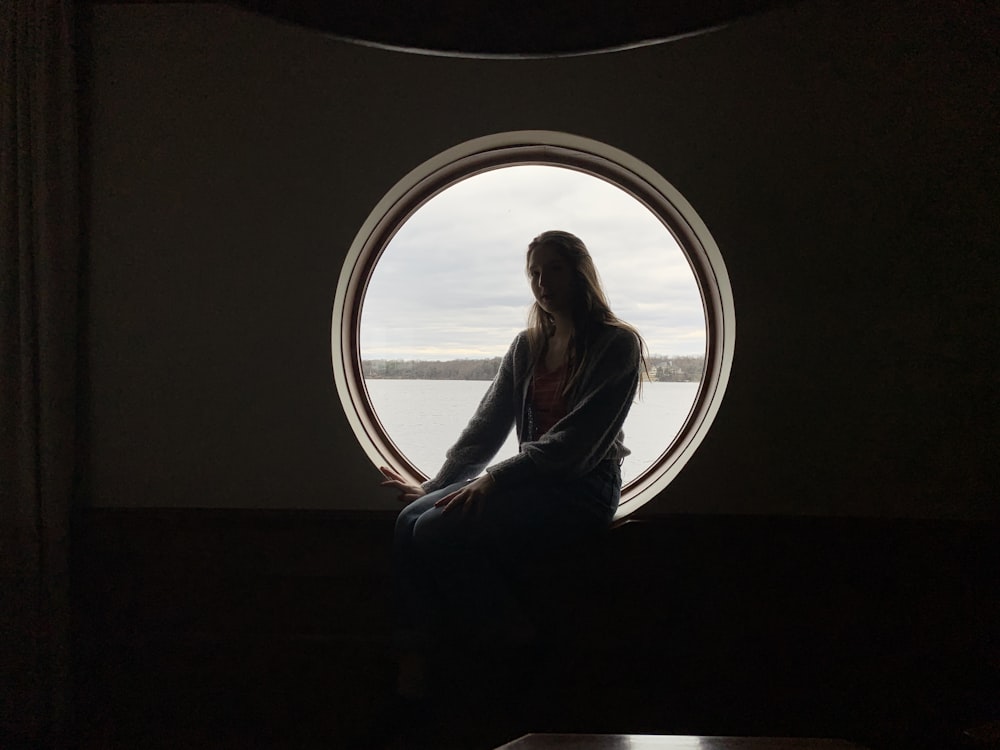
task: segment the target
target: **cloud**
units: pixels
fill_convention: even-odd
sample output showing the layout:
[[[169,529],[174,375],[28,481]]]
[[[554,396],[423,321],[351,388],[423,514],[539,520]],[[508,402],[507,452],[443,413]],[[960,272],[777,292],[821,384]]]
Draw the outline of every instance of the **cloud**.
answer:
[[[648,209],[621,189],[594,176],[563,167],[526,165],[495,169],[463,180],[439,193],[414,212],[388,244],[370,280],[362,308],[361,339],[362,358],[432,359],[502,355],[516,331],[523,327],[532,300],[524,272],[525,251],[531,239],[546,229],[564,229],[580,236],[590,248],[615,313],[638,327],[653,354],[698,354],[704,351],[705,323],[701,300],[691,268],[672,235]]]

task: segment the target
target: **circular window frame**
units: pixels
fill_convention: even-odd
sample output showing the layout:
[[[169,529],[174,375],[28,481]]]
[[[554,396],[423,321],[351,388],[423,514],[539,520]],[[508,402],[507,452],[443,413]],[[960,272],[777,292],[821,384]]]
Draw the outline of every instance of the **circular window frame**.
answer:
[[[426,202],[455,183],[490,170],[523,164],[550,165],[573,169],[598,177],[624,190],[653,213],[676,240],[691,267],[702,301],[706,327],[705,364],[697,393],[683,425],[656,461],[623,487],[616,520],[629,516],[661,492],[677,475],[699,447],[716,416],[729,380],[735,347],[735,313],[731,287],[721,252],[704,223],[683,196],[660,174],[636,158],[607,144],[565,133],[549,131],[515,131],[478,138],[448,149],[418,166],[397,183],[374,208],[351,244],[340,276],[335,297],[331,335],[332,363],[338,394],[355,435],[374,465],[387,465],[415,482],[426,478],[399,449],[383,428],[369,398],[360,357],[361,310],[367,286],[383,253],[398,230]]]

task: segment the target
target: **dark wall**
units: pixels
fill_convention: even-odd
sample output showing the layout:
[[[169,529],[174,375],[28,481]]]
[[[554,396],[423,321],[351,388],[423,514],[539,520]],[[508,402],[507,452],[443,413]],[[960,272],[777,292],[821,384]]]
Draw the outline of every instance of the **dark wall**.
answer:
[[[678,479],[643,511],[649,515],[671,512],[994,519],[996,412],[992,364],[996,361],[997,185],[994,19],[979,3],[841,3],[819,0],[747,19],[710,34],[628,52],[557,60],[440,59],[362,48],[218,5],[96,5],[89,31],[89,251],[90,493],[93,506],[386,509],[394,502],[371,493],[377,473],[357,444],[339,403],[330,368],[330,315],[342,261],[358,229],[382,194],[413,167],[456,143],[503,130],[556,129],[603,141],[650,164],[684,194],[715,236],[727,263],[736,301],[737,349],[730,387],[712,432]]]
[[[874,750],[971,750],[977,747],[963,731],[1000,719],[1000,658],[994,633],[1000,628],[1000,602],[995,585],[1000,567],[1000,530],[996,524],[950,521],[684,515],[625,525],[583,553],[536,568],[519,590],[541,636],[534,652],[457,652],[462,661],[438,680],[427,747],[488,750],[529,731],[840,737]],[[368,729],[391,721],[393,670],[390,570],[391,516],[294,511],[95,508],[76,537],[80,735],[96,747],[381,747],[363,739]]]

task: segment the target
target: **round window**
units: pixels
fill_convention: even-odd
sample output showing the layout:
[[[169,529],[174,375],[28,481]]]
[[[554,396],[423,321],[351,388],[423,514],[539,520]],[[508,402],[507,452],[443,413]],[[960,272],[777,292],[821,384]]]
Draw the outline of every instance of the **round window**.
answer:
[[[398,183],[373,211],[352,246],[338,286],[333,327],[333,362],[340,398],[358,437],[371,459],[418,480],[434,474],[488,386],[509,343],[524,325],[531,298],[525,274],[525,253],[529,240],[549,228],[571,231],[587,243],[616,314],[639,329],[650,351],[650,376],[625,425],[625,442],[632,452],[622,467],[624,487],[618,517],[634,511],[671,481],[700,442],[716,411],[728,378],[734,339],[732,298],[720,253],[703,225],[677,191],[646,165],[603,144],[560,133],[523,132],[496,135],[461,145],[427,162]],[[512,434],[497,460],[518,450]]]

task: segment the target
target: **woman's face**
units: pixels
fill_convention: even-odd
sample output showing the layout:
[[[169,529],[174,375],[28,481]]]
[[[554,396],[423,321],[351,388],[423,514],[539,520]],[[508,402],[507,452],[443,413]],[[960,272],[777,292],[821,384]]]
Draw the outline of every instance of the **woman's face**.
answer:
[[[532,292],[541,309],[551,314],[572,312],[575,290],[575,282],[573,270],[569,263],[563,259],[557,247],[543,244],[531,251],[528,258],[528,274]]]

